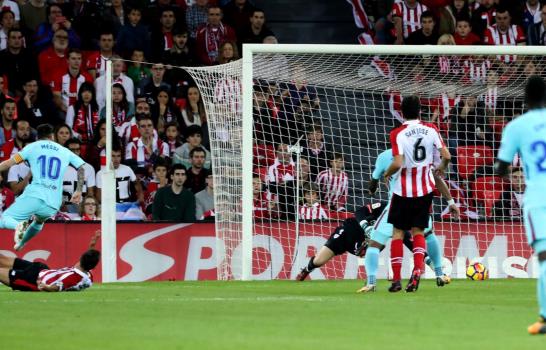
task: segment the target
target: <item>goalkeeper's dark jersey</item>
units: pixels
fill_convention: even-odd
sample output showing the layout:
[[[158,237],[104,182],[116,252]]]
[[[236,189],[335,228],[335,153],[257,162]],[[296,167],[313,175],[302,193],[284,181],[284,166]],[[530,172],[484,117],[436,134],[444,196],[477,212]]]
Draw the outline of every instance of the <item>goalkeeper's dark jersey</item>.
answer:
[[[379,203],[377,203],[366,205],[356,210],[354,218],[349,218],[343,221],[342,225],[337,227],[324,245],[330,248],[337,256],[346,252],[358,256],[363,256],[366,250],[369,238],[369,232],[375,222],[383,210],[384,206]]]

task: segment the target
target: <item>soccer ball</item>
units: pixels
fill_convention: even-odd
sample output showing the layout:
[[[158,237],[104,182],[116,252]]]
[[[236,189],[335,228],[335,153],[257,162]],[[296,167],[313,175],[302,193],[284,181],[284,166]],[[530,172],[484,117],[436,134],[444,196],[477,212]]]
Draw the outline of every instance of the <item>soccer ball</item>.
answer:
[[[472,280],[484,280],[488,279],[488,271],[486,267],[481,263],[477,262],[472,264],[467,267],[466,274],[467,277]]]

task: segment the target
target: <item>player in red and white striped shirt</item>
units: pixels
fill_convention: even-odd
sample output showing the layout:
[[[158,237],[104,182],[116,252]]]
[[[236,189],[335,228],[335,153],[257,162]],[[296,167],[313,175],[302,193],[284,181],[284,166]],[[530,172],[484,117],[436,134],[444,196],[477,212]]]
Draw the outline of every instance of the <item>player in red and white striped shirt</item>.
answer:
[[[342,154],[335,154],[330,163],[332,167],[319,173],[316,181],[321,190],[323,203],[325,203],[330,209],[338,211],[345,210],[345,206],[348,194],[348,184],[349,180],[347,174],[344,170],[344,160]]]
[[[393,4],[392,11],[392,15],[396,33],[396,39],[395,44],[403,44],[405,39],[407,39],[410,34],[420,29],[421,27],[421,14],[429,8],[421,3],[417,0],[404,0]]]
[[[393,225],[393,240],[391,244],[391,258],[402,258],[404,231],[411,230],[414,243],[413,253],[414,259],[414,270],[411,278],[406,288],[406,292],[414,292],[418,289],[420,277],[424,270],[424,257],[426,246],[424,235],[424,230],[428,225],[435,184],[432,172],[434,163],[434,150],[439,149],[442,160],[437,169],[438,174],[442,174],[445,170],[451,157],[436,126],[419,120],[421,104],[417,95],[405,97],[402,103],[402,113],[406,121],[402,125],[391,132],[390,137],[394,159],[384,175],[387,181],[394,175],[393,193],[387,222]],[[401,281],[394,281],[390,291],[401,291]]]
[[[509,11],[504,8],[498,8],[496,12],[496,23],[486,29],[484,35],[484,44],[489,45],[499,45],[506,46],[525,45],[526,43],[526,37],[521,27],[511,24],[511,17]],[[517,59],[515,55],[504,55],[502,56],[497,56],[497,59],[507,63],[513,62]]]
[[[329,218],[328,212],[321,204],[319,198],[319,187],[314,183],[306,183],[303,187],[304,204],[298,207],[299,214],[300,220],[325,220]]]
[[[33,262],[17,258],[0,255],[0,282],[10,287],[14,290],[27,291],[42,291],[49,292],[72,291],[80,291],[92,286],[92,277],[91,270],[95,268],[100,260],[100,252],[94,248],[101,232],[97,231],[91,240],[89,249],[82,254],[78,262],[74,266],[57,269],[50,269],[46,264],[39,262]]]

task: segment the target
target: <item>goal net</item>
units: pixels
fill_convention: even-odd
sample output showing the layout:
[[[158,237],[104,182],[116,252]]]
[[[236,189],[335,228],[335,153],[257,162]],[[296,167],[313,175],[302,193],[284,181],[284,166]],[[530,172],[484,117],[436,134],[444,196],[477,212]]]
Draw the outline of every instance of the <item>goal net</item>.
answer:
[[[526,242],[522,219],[523,170],[519,158],[515,157],[509,180],[495,177],[492,166],[497,153],[503,126],[524,111],[523,94],[526,78],[533,74],[545,75],[543,57],[539,48],[501,47],[410,47],[302,45],[245,45],[245,60],[214,67],[187,69],[199,85],[205,104],[210,130],[213,165],[215,172],[216,224],[218,241],[219,279],[292,279],[325,242],[337,226],[363,205],[388,202],[388,189],[382,184],[374,197],[366,193],[377,156],[390,147],[389,132],[403,121],[400,108],[403,97],[414,93],[421,97],[422,119],[437,125],[453,157],[446,179],[451,195],[461,209],[461,220],[454,220],[448,213],[445,199],[435,198],[433,206],[434,229],[443,248],[445,273],[464,278],[467,264],[471,261],[481,261],[489,268],[491,277],[534,277],[536,263]],[[364,278],[363,259],[346,253],[311,273],[311,279],[332,278]],[[388,277],[389,264],[388,245],[380,257],[379,277]],[[411,253],[406,250],[403,273],[407,277],[411,270]],[[427,268],[427,277],[434,274]]]

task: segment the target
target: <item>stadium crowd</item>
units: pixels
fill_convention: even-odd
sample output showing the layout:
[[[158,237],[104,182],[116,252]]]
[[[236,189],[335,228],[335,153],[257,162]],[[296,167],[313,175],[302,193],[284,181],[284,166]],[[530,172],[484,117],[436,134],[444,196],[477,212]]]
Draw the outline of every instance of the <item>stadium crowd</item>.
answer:
[[[188,73],[174,66],[206,66],[226,63],[239,58],[243,43],[276,43],[275,35],[265,23],[265,13],[247,0],[16,0],[0,0],[0,159],[5,160],[34,140],[36,126],[46,122],[56,126],[56,141],[86,159],[86,199],[79,208],[68,202],[76,182],[75,172],[67,172],[64,184],[65,204],[56,219],[98,219],[101,196],[101,171],[105,155],[105,61],[113,59],[113,122],[115,131],[113,162],[116,169],[118,218],[136,220],[198,220],[214,218],[213,189],[208,121],[200,92]],[[254,211],[258,218],[293,219],[297,211],[302,219],[343,218],[347,216],[347,200],[350,182],[344,164],[347,160],[326,143],[323,128],[313,114],[322,104],[315,88],[306,83],[304,67],[295,67],[291,83],[256,82],[254,94],[255,128],[257,143],[255,147]],[[485,214],[520,218],[520,186],[488,178],[502,127],[523,109],[519,101],[505,101],[496,90],[511,83],[512,77],[522,73],[529,75],[542,69],[536,61],[504,56],[457,59],[440,56],[437,61],[416,64],[416,68],[434,65],[439,75],[452,77],[463,84],[485,86],[484,94],[472,98],[458,96],[455,90],[424,100],[427,118],[438,124],[454,155],[456,178],[451,181],[454,197],[470,209],[483,206]],[[356,24],[365,31],[357,38],[361,44],[435,44],[544,45],[546,10],[537,0],[517,1],[481,0],[411,0],[377,1],[347,0],[353,5]],[[3,211],[32,179],[25,164],[12,168],[3,178],[1,191]],[[374,58],[370,64],[380,76],[390,80],[397,67],[385,58]],[[300,179],[295,178],[295,164],[287,148],[303,135]],[[399,115],[401,92],[392,90],[386,93],[393,117]],[[166,213],[154,208],[155,195],[162,192],[161,199],[177,213]],[[493,202],[475,194],[493,190],[500,194]],[[479,154],[485,161],[465,162],[465,154]],[[302,200],[300,205],[294,199],[297,194]],[[420,73],[414,69],[416,80]],[[514,207],[506,211],[508,203]]]
[[[265,24],[265,13],[246,0],[70,0],[0,0],[0,158],[4,161],[35,140],[37,125],[44,123],[55,125],[55,140],[86,160],[85,199],[79,208],[68,201],[76,185],[76,171],[67,171],[64,181],[64,205],[55,219],[95,220],[100,218],[101,170],[105,162],[105,78],[106,60],[113,59],[113,121],[114,129],[113,163],[116,170],[118,219],[192,221],[214,218],[213,189],[209,135],[207,117],[199,89],[187,72],[174,66],[205,66],[225,63],[238,59],[242,44],[276,40],[273,33]],[[2,210],[6,209],[32,179],[28,166],[21,163],[2,177]]]

